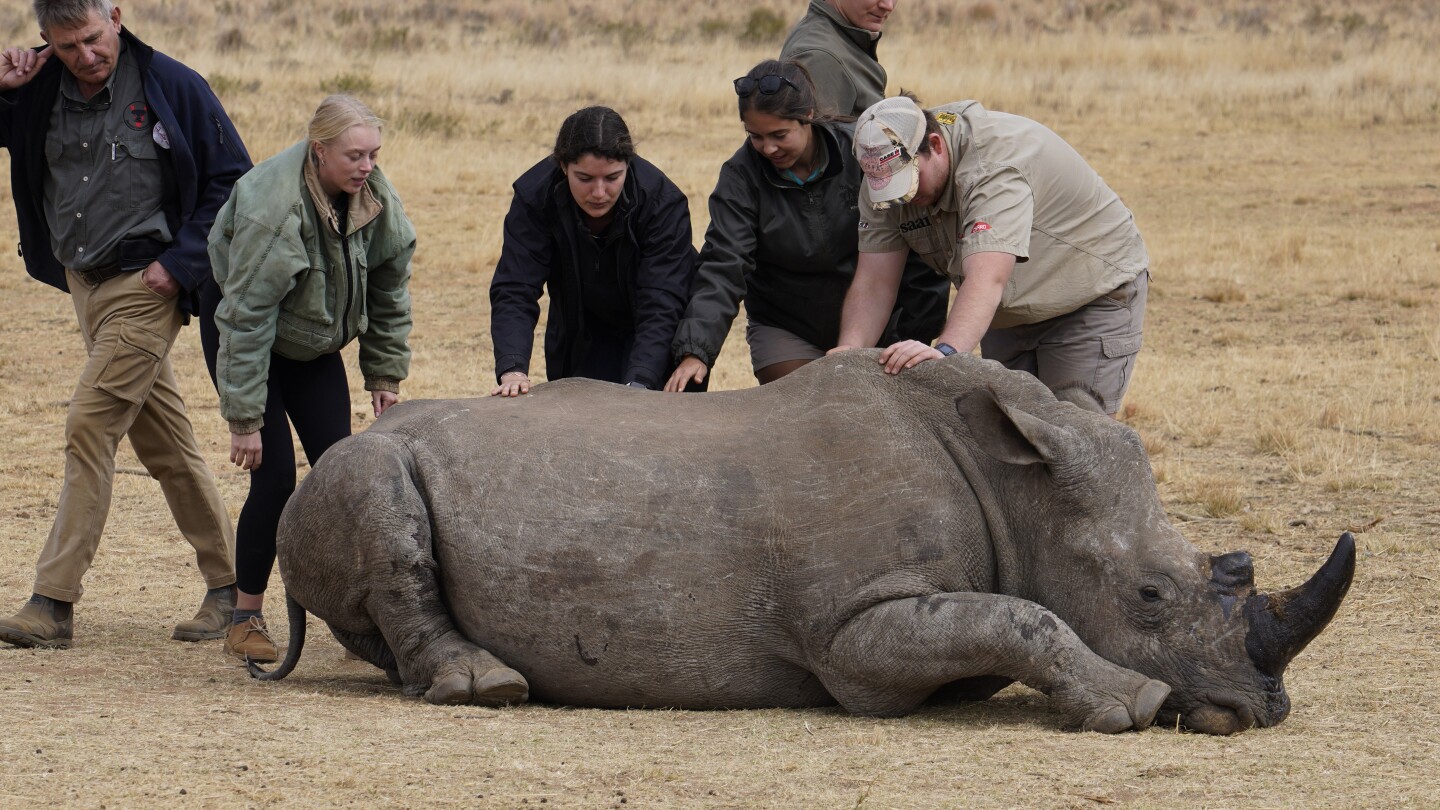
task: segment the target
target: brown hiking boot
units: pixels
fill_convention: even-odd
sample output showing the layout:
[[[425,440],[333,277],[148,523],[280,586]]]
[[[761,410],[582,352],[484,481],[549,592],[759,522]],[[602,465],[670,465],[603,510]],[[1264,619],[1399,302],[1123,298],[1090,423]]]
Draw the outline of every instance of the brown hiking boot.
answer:
[[[181,622],[176,625],[172,634],[172,639],[181,641],[194,642],[225,637],[229,631],[236,598],[236,589],[233,585],[208,591],[196,615],[190,620]]]
[[[66,649],[72,646],[73,623],[72,604],[57,601],[35,593],[18,613],[10,617],[0,618],[0,640],[17,646],[56,649]]]
[[[257,617],[250,617],[241,623],[231,624],[224,645],[224,652],[229,655],[259,663],[269,663],[277,660],[278,651],[266,628],[264,621]]]

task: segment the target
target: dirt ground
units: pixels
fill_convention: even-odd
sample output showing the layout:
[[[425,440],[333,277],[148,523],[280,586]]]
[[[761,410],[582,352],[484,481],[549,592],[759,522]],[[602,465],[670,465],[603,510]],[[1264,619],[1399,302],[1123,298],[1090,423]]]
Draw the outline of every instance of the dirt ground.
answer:
[[[192,614],[203,588],[158,490],[125,447],[104,541],[75,614],[75,648],[62,653],[0,648],[0,807],[528,806],[627,807],[1432,807],[1440,805],[1440,543],[1440,143],[1435,112],[1406,100],[1404,87],[1436,80],[1434,62],[1416,69],[1408,32],[1397,22],[1383,38],[1242,39],[1230,29],[1177,36],[1172,54],[1151,39],[1054,35],[1048,54],[1074,64],[1143,52],[1156,71],[1200,48],[1228,49],[1209,66],[1240,100],[1116,79],[1076,101],[1042,87],[1001,97],[998,106],[1042,119],[1079,147],[1137,214],[1155,271],[1141,361],[1123,416],[1146,440],[1167,511],[1188,539],[1206,552],[1251,551],[1262,590],[1296,586],[1318,567],[1342,531],[1355,531],[1361,550],[1353,589],[1332,625],[1287,670],[1293,713],[1280,727],[1220,739],[1159,728],[1117,736],[1063,732],[1041,694],[1017,686],[982,704],[927,709],[902,719],[860,719],[838,711],[597,711],[536,704],[502,710],[432,706],[402,695],[374,668],[350,660],[313,618],[303,661],[285,682],[255,683],[213,643],[173,643],[169,628]],[[396,129],[385,164],[422,236],[413,287],[415,367],[405,397],[475,396],[492,381],[486,293],[511,179],[537,158],[557,121],[542,114],[598,99],[560,83],[523,116],[467,84],[440,99],[450,66],[373,53],[375,94],[390,103],[465,108],[453,132]],[[68,297],[27,279],[17,257],[0,260],[0,553],[0,613],[24,602],[59,493],[65,409],[83,355]],[[319,86],[262,74],[263,88],[219,80],[217,66],[257,58],[188,40],[185,17],[151,30],[215,81],[258,158],[296,138]],[[645,152],[683,180],[701,238],[713,172],[742,138],[724,95],[696,94],[696,137],[637,95],[623,98],[649,133]],[[247,478],[226,464],[227,438],[191,327],[173,354],[198,435],[233,515],[243,501]],[[1318,114],[1325,79],[1253,80],[1285,48],[1327,64],[1370,57],[1328,114]],[[715,60],[737,76],[763,51],[659,46],[658,57],[629,54],[626,58],[682,79],[712,72]],[[753,384],[737,328],[715,373],[722,389]],[[499,43],[490,58],[539,65],[547,45]],[[271,69],[332,76],[334,51],[323,51]],[[928,101],[973,95],[958,78],[920,86]],[[349,349],[356,430],[371,422]],[[928,56],[895,52],[891,90]],[[281,94],[301,97],[280,124],[260,111]],[[978,63],[968,81],[985,89],[1002,67]],[[272,624],[281,624],[279,576],[271,588]],[[195,6],[181,2],[144,8],[161,17]],[[479,163],[498,144],[505,152],[500,170]],[[1016,53],[1033,41],[1007,33]]]

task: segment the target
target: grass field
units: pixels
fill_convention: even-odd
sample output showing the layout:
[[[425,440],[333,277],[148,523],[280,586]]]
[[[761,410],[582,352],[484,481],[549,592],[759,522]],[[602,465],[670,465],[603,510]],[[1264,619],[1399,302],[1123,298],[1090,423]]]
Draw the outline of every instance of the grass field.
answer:
[[[1146,342],[1123,416],[1146,440],[1167,510],[1190,540],[1205,551],[1251,550],[1262,589],[1298,585],[1347,528],[1361,543],[1356,583],[1334,623],[1288,670],[1294,713],[1281,727],[1219,739],[1159,729],[1116,737],[1061,732],[1040,694],[1014,687],[989,702],[890,720],[855,719],[836,710],[721,712],[439,708],[404,697],[315,626],[298,672],[279,684],[254,684],[212,644],[170,642],[169,627],[192,612],[203,587],[157,489],[125,447],[113,507],[68,653],[1,650],[0,806],[355,806],[1278,807],[1433,807],[1440,803],[1440,651],[1440,60],[1440,10],[1426,2],[1086,2],[905,0],[880,47],[893,92],[904,86],[932,104],[967,98],[1044,121],[1079,149],[1133,208],[1154,262]],[[728,80],[775,53],[802,0],[725,3],[316,0],[312,3],[152,0],[122,6],[132,31],[206,75],[259,160],[299,139],[309,114],[327,91],[348,90],[390,119],[382,160],[421,236],[414,271],[414,367],[404,398],[478,396],[493,383],[487,293],[512,179],[547,153],[562,117],[586,103],[608,103],[626,116],[642,151],[688,193],[698,239],[718,166],[742,141]],[[0,432],[0,613],[24,602],[60,488],[64,412],[83,354],[68,297],[29,280],[12,252],[0,277]],[[227,465],[228,438],[191,329],[174,351],[194,423],[233,515],[243,501],[247,479]],[[714,372],[718,389],[753,385],[739,327]],[[5,45],[39,42],[25,5],[0,10]],[[357,430],[370,423],[350,349]],[[0,216],[0,244],[15,240],[13,217]]]

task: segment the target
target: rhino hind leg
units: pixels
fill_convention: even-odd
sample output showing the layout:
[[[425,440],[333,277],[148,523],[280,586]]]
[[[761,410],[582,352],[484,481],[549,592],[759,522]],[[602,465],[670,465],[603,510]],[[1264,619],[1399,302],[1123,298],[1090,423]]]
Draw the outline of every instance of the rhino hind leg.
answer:
[[[433,704],[466,704],[497,706],[524,703],[528,698],[528,681],[487,651],[468,640],[456,627],[444,603],[430,541],[428,522],[415,492],[417,512],[411,512],[410,525],[402,530],[388,529],[389,571],[371,590],[365,604],[391,653],[405,694],[420,697]]]
[[[331,632],[344,648],[361,659],[385,671],[392,683],[401,684],[396,658],[382,635],[351,632],[331,626]]]
[[[847,710],[860,714],[892,716],[911,712],[937,691],[957,681],[975,686],[998,683],[993,678],[1019,681],[1048,695],[1068,727],[1111,733],[1148,727],[1169,692],[1168,686],[1105,660],[1087,647],[1064,622],[1042,606],[1024,599],[990,594],[948,593],[886,601],[853,617],[834,638],[819,674],[829,690]]]
[[[468,639],[457,629],[442,598],[427,503],[417,486],[409,451],[389,436],[362,433],[330,449],[291,500],[282,519],[281,567],[288,589],[304,596],[302,603],[329,624],[340,643],[381,669],[409,695],[419,695],[432,703],[494,705],[522,703],[529,697],[526,678]]]

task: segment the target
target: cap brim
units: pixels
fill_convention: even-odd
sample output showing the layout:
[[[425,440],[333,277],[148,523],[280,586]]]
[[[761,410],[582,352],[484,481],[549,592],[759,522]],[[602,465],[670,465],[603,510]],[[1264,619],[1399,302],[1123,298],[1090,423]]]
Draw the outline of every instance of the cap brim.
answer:
[[[869,197],[873,209],[882,210],[895,205],[903,205],[913,199],[918,190],[918,172],[913,162],[909,165],[897,170],[891,175],[878,181],[872,178],[866,177]]]

